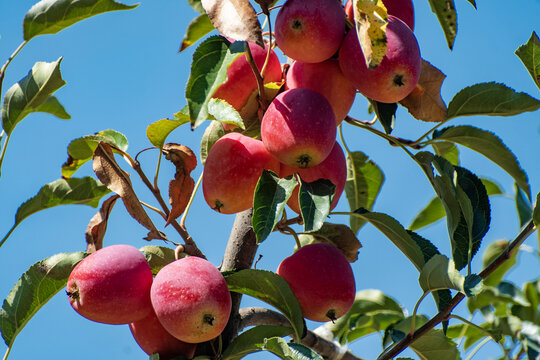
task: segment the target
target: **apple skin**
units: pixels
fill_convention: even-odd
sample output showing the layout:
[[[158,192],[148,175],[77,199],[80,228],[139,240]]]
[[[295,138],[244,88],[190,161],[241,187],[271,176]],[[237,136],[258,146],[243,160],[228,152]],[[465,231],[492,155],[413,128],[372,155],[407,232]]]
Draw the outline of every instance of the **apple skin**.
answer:
[[[322,178],[330,180],[336,187],[335,193],[332,204],[331,209],[335,208],[344,189],[347,177],[347,168],[346,159],[340,145],[336,141],[334,146],[326,159],[319,164],[313,167],[305,169],[300,169],[281,164],[280,172],[279,174],[281,178],[297,173],[298,173],[303,181],[308,182],[312,182]],[[299,193],[299,185],[293,191],[293,192],[287,203],[290,208],[297,213],[300,214],[300,209],[298,197]]]
[[[343,253],[334,246],[327,243],[315,243],[302,247],[293,254],[282,261],[277,269],[277,273],[284,278],[299,301],[303,316],[307,319],[322,322],[336,319],[345,314],[352,307],[355,297],[356,288],[352,268]]]
[[[113,245],[101,249],[93,253],[81,261],[73,270],[68,278],[67,287],[68,298],[71,305],[79,314],[86,318],[97,322],[109,324],[126,324],[137,321],[147,316],[152,310],[150,298],[150,289],[152,284],[153,276],[144,254],[134,247],[129,245]]]
[[[349,112],[353,104],[356,93],[356,89],[343,74],[341,70],[337,59],[330,59],[319,63],[307,63],[296,61],[289,67],[286,77],[286,86],[288,89],[299,88],[306,88],[314,90],[324,95],[332,106],[336,120],[336,125],[339,125]]]
[[[387,13],[400,19],[408,25],[411,30],[414,30],[415,19],[414,12],[414,8],[412,0],[383,0],[383,3],[387,9]],[[350,21],[354,23],[354,18],[353,5],[352,0],[348,0],[345,6],[345,10],[346,14]]]
[[[271,170],[278,174],[280,166],[278,161],[272,157],[260,140],[254,139],[238,133],[233,132],[225,135],[216,142],[209,151],[204,168],[202,184],[204,197],[211,208],[221,213],[232,214],[251,208],[253,204],[254,191],[263,169]]]
[[[146,354],[151,355],[159,352],[160,360],[165,360],[173,358],[177,356],[183,356],[190,359],[194,356],[196,348],[196,344],[183,342],[177,339],[165,330],[159,321],[153,309],[150,314],[143,319],[133,323],[129,324],[130,331],[137,343]]]
[[[339,48],[345,31],[345,12],[339,1],[333,0],[287,0],[278,13],[275,23],[275,37],[278,45],[285,55],[295,60],[312,63],[324,61],[334,55]]]
[[[226,281],[217,268],[207,260],[197,257],[191,256],[174,261],[162,268],[155,277],[151,290],[151,301],[157,317],[165,329],[176,338],[187,343],[199,343],[211,340],[221,334],[227,323],[231,312],[231,298]]]
[[[261,124],[261,138],[268,152],[280,162],[293,167],[304,168],[315,166],[324,160],[330,152],[335,142],[336,130],[336,122],[334,112],[328,100],[321,94],[311,89],[298,88],[285,91],[277,96],[269,106],[263,117]]]
[[[359,91],[368,98],[385,103],[393,103],[402,100],[414,89],[420,76],[421,64],[420,50],[416,38],[411,30],[404,22],[393,16],[389,16],[389,21],[386,28],[387,44],[387,53],[377,68],[373,69],[368,69],[356,34],[356,30],[352,29],[346,36],[340,49],[339,61],[342,72]]]

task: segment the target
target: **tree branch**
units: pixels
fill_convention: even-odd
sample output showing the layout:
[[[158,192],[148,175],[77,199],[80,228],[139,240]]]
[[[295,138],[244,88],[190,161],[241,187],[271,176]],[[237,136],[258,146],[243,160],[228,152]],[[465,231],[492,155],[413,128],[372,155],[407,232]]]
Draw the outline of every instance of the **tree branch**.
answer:
[[[331,360],[363,360],[363,359],[354,355],[343,347],[335,343],[324,338],[310,330],[308,330],[306,336],[301,339],[300,343],[314,350],[326,359]],[[257,325],[268,325],[285,326],[290,327],[291,325],[287,318],[283,315],[275,311],[269,309],[257,307],[250,307],[248,308],[243,308],[239,310],[240,319],[239,330],[244,329],[245,327]]]

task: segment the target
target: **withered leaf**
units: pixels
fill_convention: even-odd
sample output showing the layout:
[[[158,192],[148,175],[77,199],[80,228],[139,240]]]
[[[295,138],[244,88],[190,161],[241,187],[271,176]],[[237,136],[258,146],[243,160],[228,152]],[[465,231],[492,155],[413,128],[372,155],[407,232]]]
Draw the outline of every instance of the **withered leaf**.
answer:
[[[254,9],[248,0],[202,0],[201,2],[213,25],[222,35],[228,38],[236,40],[253,42],[264,48],[264,44],[263,40],[261,27]]]
[[[92,253],[102,248],[103,246],[103,239],[106,232],[109,215],[116,201],[121,196],[117,195],[113,195],[103,202],[102,206],[97,213],[93,216],[88,225],[85,234],[87,245],[86,253]]]
[[[194,189],[195,182],[190,175],[197,165],[197,158],[191,149],[183,145],[173,143],[169,143],[164,145],[163,149],[166,159],[172,161],[176,168],[176,172],[174,178],[169,185],[169,201],[172,207],[167,220],[167,225],[183,213]]]
[[[430,122],[440,122],[446,120],[447,108],[441,96],[441,87],[443,82],[446,77],[441,71],[423,59],[422,64],[420,78],[416,87],[407,97],[400,101],[400,104],[407,108],[411,115],[420,120]]]
[[[355,21],[355,25],[359,42],[368,68],[373,69],[379,65],[385,55],[387,50],[386,27],[388,20],[387,10],[382,1],[383,0],[353,0],[353,9]]]
[[[325,222],[319,231],[300,235],[300,239],[303,246],[312,243],[323,242],[332,244],[338,248],[346,257],[349,262],[355,262],[358,258],[358,249],[362,247],[354,232],[346,225],[342,224],[336,224]]]
[[[143,208],[132,186],[128,173],[122,170],[119,165],[115,161],[111,146],[104,143],[100,142],[95,150],[93,158],[93,169],[98,179],[112,191],[118,194],[121,198],[129,214],[138,222],[150,231],[145,239],[147,240],[158,239],[167,240],[166,235],[158,231],[148,215]]]

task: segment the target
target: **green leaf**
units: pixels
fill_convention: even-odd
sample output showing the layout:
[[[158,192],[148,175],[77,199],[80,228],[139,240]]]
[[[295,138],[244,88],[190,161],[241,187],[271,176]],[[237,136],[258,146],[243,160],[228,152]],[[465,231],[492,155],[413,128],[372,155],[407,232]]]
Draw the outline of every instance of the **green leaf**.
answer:
[[[493,181],[485,178],[480,178],[483,184],[486,189],[488,196],[498,195],[502,195],[505,193],[504,192],[500,186],[500,185]]]
[[[218,122],[223,123],[232,124],[244,130],[245,130],[245,126],[243,122],[242,118],[238,112],[233,106],[229,104],[224,100],[220,99],[213,98],[208,101],[208,113],[214,117]]]
[[[540,224],[540,193],[538,193],[537,196],[536,203],[533,212],[533,221],[536,226],[539,226]]]
[[[345,193],[348,200],[351,211],[361,208],[371,210],[384,182],[384,174],[378,166],[363,153],[359,151],[347,152],[347,178],[345,186]],[[356,234],[365,223],[364,219],[354,216],[350,216],[350,227]]]
[[[225,135],[225,131],[221,123],[217,121],[212,121],[205,130],[201,139],[200,151],[201,163],[204,165],[209,152],[211,148],[215,143],[220,138]]]
[[[282,359],[287,360],[324,360],[321,356],[311,349],[301,344],[297,343],[290,343],[286,341],[280,337],[274,337],[272,338],[266,339],[264,344],[263,349],[271,352]]]
[[[4,243],[16,227],[27,217],[39,211],[60,205],[77,204],[88,205],[93,207],[97,207],[101,198],[110,192],[105,186],[90,177],[80,178],[60,179],[46,185],[41,188],[38,194],[23,203],[18,209],[15,216],[15,223],[6,236],[0,242],[0,246]]]
[[[454,41],[457,34],[457,14],[455,10],[455,5],[453,0],[428,0],[432,10],[436,15],[438,19],[447,41],[448,46],[451,50],[453,47]]]
[[[0,314],[0,329],[4,340],[9,349],[11,348],[16,337],[28,322],[40,308],[46,304],[52,297],[66,286],[68,278],[75,265],[84,258],[85,254],[81,252],[74,253],[64,253],[55,255],[36,263],[27,270],[21,277],[10,292],[8,296],[4,301]]]
[[[387,134],[391,133],[394,127],[396,118],[395,114],[398,107],[396,103],[383,103],[372,100],[371,102],[373,109]]]
[[[413,220],[409,228],[409,229],[414,231],[434,223],[439,220],[445,217],[446,214],[443,205],[438,197],[434,197],[429,203],[426,207],[419,212]]]
[[[285,205],[292,194],[293,190],[297,185],[296,177],[292,176],[284,178],[280,178],[270,170],[264,170],[256,186],[254,196],[254,209],[252,219],[252,224],[258,243],[262,242],[269,236],[280,219],[284,209]]]
[[[280,276],[270,271],[251,269],[247,269],[225,276],[230,291],[240,293],[254,297],[278,309],[290,322],[298,339],[302,338],[305,330],[304,320],[302,314],[298,301],[286,281]]]
[[[331,211],[331,207],[336,187],[329,179],[319,179],[313,182],[307,182],[301,181],[299,192],[299,205],[304,223],[304,232],[316,231],[320,229]]]
[[[112,0],[87,0],[83,1],[75,0],[42,0],[34,5],[25,16],[23,24],[24,40],[27,41],[36,36],[47,34],[54,34],[84,19],[106,12],[120,10],[127,10],[136,8],[139,5],[127,5],[116,2]]]
[[[8,90],[5,95],[1,113],[2,122],[2,126],[5,132],[9,135],[18,123],[31,112],[42,111],[53,106],[54,100],[49,99],[51,94],[67,83],[61,77],[60,66],[62,59],[60,57],[57,61],[49,63],[41,62],[37,62],[26,76]],[[62,112],[56,106],[56,111]]]
[[[520,227],[522,227],[528,223],[531,220],[533,211],[532,205],[522,190],[515,183],[515,189],[516,193],[515,198],[516,207],[519,218],[520,223]]]
[[[470,274],[465,277],[464,285],[464,291],[466,295],[466,296],[471,297],[476,295],[482,291],[484,285],[483,280],[479,275],[475,274]]]
[[[207,39],[199,45],[193,55],[190,77],[186,89],[186,94],[191,122],[192,130],[197,127],[208,118],[208,103],[219,86],[227,80],[227,70],[230,64],[239,56],[244,53],[246,44],[245,42],[238,41],[231,44],[228,40],[220,36],[214,36]]]
[[[495,309],[498,307],[503,306],[501,316],[506,314],[507,312],[508,305],[513,305],[530,306],[530,304],[522,291],[518,287],[511,283],[506,281],[502,281],[496,287],[485,286],[480,293],[473,297],[467,298],[467,305],[470,312],[472,313],[477,310],[487,307],[494,307]]]
[[[534,81],[540,89],[540,41],[537,34],[533,31],[530,38],[526,44],[520,46],[515,52],[515,53],[521,60],[529,72]]]
[[[72,141],[68,146],[68,160],[63,164],[61,169],[63,178],[70,178],[83,164],[92,159],[95,149],[100,142],[103,142],[113,146],[124,152],[128,150],[128,140],[123,134],[113,130],[109,129],[91,135],[87,135]]]
[[[540,358],[540,328],[538,325],[528,322],[524,322],[523,327],[519,333],[519,337],[522,341],[527,354],[528,360],[536,360]]]
[[[151,269],[153,274],[156,275],[163,267],[172,262],[176,261],[175,250],[173,249],[161,246],[148,245],[138,249],[143,252],[149,265]],[[180,253],[179,259],[188,256],[184,253]]]
[[[203,37],[215,29],[209,18],[207,14],[203,13],[192,20],[188,26],[185,34],[183,38],[181,46],[179,51],[181,52],[190,46],[194,44]]]
[[[502,84],[491,82],[487,83],[476,84],[461,90],[455,95],[448,105],[447,118],[449,119],[461,116],[483,115],[494,116],[513,116],[525,112],[537,110],[540,106],[540,101],[524,93],[519,93],[508,87]]]
[[[525,296],[527,300],[530,304],[529,306],[517,305],[512,306],[511,313],[516,316],[520,318],[521,320],[536,323],[540,323],[540,313],[539,309],[540,301],[540,279],[532,282],[528,282],[524,284],[523,291]]]
[[[277,326],[271,325],[259,325],[245,331],[237,336],[225,350],[222,355],[223,360],[238,360],[251,353],[261,351],[267,338],[276,337],[282,337],[291,334],[292,330],[290,327]]]
[[[319,230],[306,234],[300,234],[299,239],[302,246],[303,246],[313,243],[330,243],[339,249],[347,258],[348,262],[355,262],[358,258],[358,249],[362,246],[354,233],[347,225],[324,222],[322,226]]]
[[[64,120],[68,120],[72,118],[67,112],[63,106],[55,96],[50,96],[45,100],[46,101],[33,110],[36,112],[48,113]]]
[[[205,11],[202,5],[201,0],[187,0],[188,4],[196,11],[202,14],[206,12]]]
[[[182,125],[190,122],[189,115],[184,113],[181,111],[176,113],[174,119],[162,119],[155,122],[151,124],[147,127],[146,133],[147,137],[152,144],[158,148],[162,148],[165,143],[166,139],[174,130]]]
[[[453,165],[459,165],[459,150],[456,145],[448,142],[433,142],[431,144],[436,154],[444,158],[448,161]]]
[[[464,293],[464,284],[465,278],[456,270],[454,262],[443,255],[438,254],[433,256],[430,260],[426,262],[420,273],[419,280],[420,285],[425,292],[429,292],[441,289],[453,289]]]
[[[510,175],[514,178],[517,183],[526,193],[530,199],[530,188],[527,175],[520,165],[516,157],[506,146],[501,139],[491,132],[474,127],[464,125],[444,128],[439,131],[434,132],[434,138],[430,141],[447,141],[465,146],[483,155],[498,165]]]
[[[455,339],[462,337],[465,337],[464,350],[468,349],[480,340],[484,338],[489,334],[495,341],[499,341],[502,339],[502,335],[500,331],[492,329],[491,324],[487,323],[478,325],[486,330],[482,332],[482,330],[467,324],[459,324],[450,326],[447,332],[447,336],[450,338]]]
[[[514,252],[507,260],[492,273],[488,277],[484,279],[484,284],[491,286],[496,286],[503,279],[505,274],[517,263],[517,252]],[[509,240],[497,240],[489,245],[486,249],[483,255],[483,259],[482,263],[483,268],[487,267],[493,261],[506,249],[509,244]]]

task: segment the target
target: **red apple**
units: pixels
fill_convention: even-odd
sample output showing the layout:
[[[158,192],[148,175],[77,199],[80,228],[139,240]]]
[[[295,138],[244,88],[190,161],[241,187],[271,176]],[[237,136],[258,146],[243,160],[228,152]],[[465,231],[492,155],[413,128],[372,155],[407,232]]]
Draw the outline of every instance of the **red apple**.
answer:
[[[312,182],[322,178],[330,180],[336,187],[335,193],[332,204],[331,209],[335,208],[344,189],[347,177],[347,166],[344,154],[339,144],[335,142],[333,149],[325,160],[319,164],[313,167],[305,169],[301,169],[295,168],[282,164],[280,171],[280,177],[285,177],[295,173],[298,173],[303,181],[308,182]],[[300,213],[300,209],[298,197],[299,187],[296,187],[287,203],[290,208],[297,213]]]
[[[217,268],[205,259],[191,256],[174,261],[162,268],[155,277],[151,290],[151,298],[153,307],[160,322],[167,331],[179,340],[190,343],[198,343],[208,341],[218,336],[226,326],[231,312],[231,298],[226,281]]]
[[[347,115],[353,104],[356,93],[356,89],[343,74],[341,70],[337,59],[331,59],[318,63],[307,63],[296,61],[291,65],[287,73],[286,80],[286,85],[288,89],[297,88],[306,88],[314,90],[324,95],[331,105],[334,111],[337,125],[339,125]]]
[[[150,298],[150,290],[153,278],[151,270],[142,252],[129,245],[113,245],[101,249],[93,253],[81,261],[73,270],[69,277],[67,284],[67,292],[70,304],[80,315],[97,322],[111,324],[126,324],[137,321],[147,316],[152,310]]]
[[[277,15],[275,23],[275,36],[277,44],[286,56],[302,62],[321,62],[331,57],[338,50],[345,31],[345,15],[342,5],[336,0],[287,0]]]
[[[300,88],[285,91],[276,97],[269,106],[263,117],[261,124],[261,137],[264,144],[269,153],[282,163],[293,167],[304,168],[315,166],[324,160],[331,151],[335,141],[336,131],[336,124],[334,112],[330,104],[323,95],[313,90]]]
[[[408,25],[411,30],[414,30],[414,8],[412,0],[383,0],[383,3],[387,9],[387,13],[400,19]],[[348,18],[354,23],[353,5],[352,0],[348,0],[345,6],[345,11]]]
[[[386,28],[387,46],[387,53],[377,68],[373,69],[367,68],[361,48],[354,28],[346,36],[342,44],[339,55],[339,62],[342,72],[349,80],[363,95],[374,100],[385,103],[392,103],[402,100],[414,89],[419,79],[421,66],[421,59],[419,47],[416,38],[411,30],[404,22],[393,16],[389,16],[389,21]]]
[[[209,151],[204,168],[202,184],[204,197],[211,208],[219,212],[227,214],[236,213],[251,208],[253,203],[254,190],[264,168],[278,173],[280,165],[278,161],[272,157],[265,147],[262,141],[254,139],[238,133],[229,133],[218,140]]]
[[[129,327],[134,338],[143,351],[149,355],[159,353],[161,360],[165,360],[173,358],[177,356],[183,356],[190,359],[194,356],[196,348],[196,344],[183,342],[177,339],[165,330],[159,321],[153,309],[150,314],[142,320],[129,324]]]
[[[303,316],[307,319],[323,322],[336,319],[345,314],[353,304],[355,297],[355,281],[352,269],[344,254],[334,246],[327,243],[315,243],[302,247],[293,254],[282,261],[277,270],[278,274],[284,278],[299,301]]]

